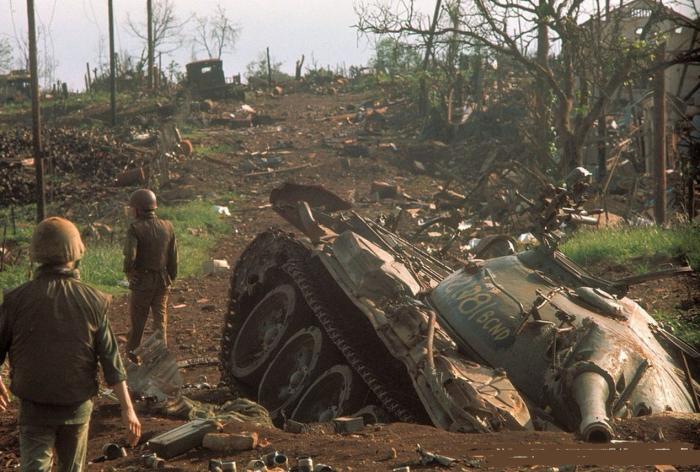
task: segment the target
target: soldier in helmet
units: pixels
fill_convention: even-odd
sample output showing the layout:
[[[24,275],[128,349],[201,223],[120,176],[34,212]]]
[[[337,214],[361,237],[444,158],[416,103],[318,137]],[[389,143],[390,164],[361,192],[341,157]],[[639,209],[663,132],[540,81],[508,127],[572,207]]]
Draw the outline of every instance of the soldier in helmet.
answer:
[[[133,351],[140,345],[148,314],[152,311],[154,331],[159,334],[167,345],[167,305],[170,285],[177,275],[178,256],[176,239],[172,224],[168,221],[158,218],[155,213],[157,206],[155,193],[147,189],[139,189],[131,195],[129,205],[135,213],[135,220],[128,228],[124,251],[124,271],[129,280],[130,296],[129,305],[131,324],[126,349],[130,360],[138,364],[139,360]]]
[[[79,280],[78,264],[85,250],[77,228],[69,221],[55,216],[42,221],[35,229],[31,243],[31,258],[39,264],[34,279],[6,293],[0,309],[0,365],[9,353],[11,390],[20,401],[19,419],[21,466],[23,471],[50,471],[55,453],[59,471],[81,471],[85,466],[89,420],[92,412],[92,397],[98,392],[97,363],[101,365],[106,383],[112,386],[120,402],[123,422],[128,431],[129,442],[135,446],[141,433],[141,427],[127,391],[125,370],[119,355],[117,342],[108,322],[107,313],[111,298]],[[9,402],[9,393],[0,378],[0,410],[4,410]]]

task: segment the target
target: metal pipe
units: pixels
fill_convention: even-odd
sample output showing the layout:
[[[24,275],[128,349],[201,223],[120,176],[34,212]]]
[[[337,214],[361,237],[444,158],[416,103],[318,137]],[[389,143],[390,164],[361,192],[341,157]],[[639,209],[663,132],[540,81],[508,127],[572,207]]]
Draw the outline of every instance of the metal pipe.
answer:
[[[579,431],[584,441],[600,443],[608,442],[613,438],[614,434],[607,412],[606,406],[609,395],[609,387],[605,377],[595,372],[585,372],[578,375],[573,382],[572,393],[580,411],[581,419]]]

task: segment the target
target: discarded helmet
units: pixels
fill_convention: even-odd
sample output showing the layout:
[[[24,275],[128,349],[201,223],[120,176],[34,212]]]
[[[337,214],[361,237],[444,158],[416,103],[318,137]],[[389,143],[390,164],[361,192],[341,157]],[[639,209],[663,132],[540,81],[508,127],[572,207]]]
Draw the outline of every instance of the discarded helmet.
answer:
[[[66,219],[58,217],[49,217],[40,222],[36,227],[33,234],[30,249],[31,257],[33,261],[42,264],[64,264],[68,262],[80,260],[84,253],[85,249],[78,230],[73,223]]]
[[[147,189],[139,189],[132,193],[129,201],[129,205],[135,209],[144,211],[153,210],[157,209],[157,204],[156,195],[151,190]]]

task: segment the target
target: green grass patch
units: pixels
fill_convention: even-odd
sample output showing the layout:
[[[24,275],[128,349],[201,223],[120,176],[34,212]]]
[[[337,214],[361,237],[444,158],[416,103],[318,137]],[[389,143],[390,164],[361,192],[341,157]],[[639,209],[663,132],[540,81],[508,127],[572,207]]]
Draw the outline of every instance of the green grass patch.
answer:
[[[212,154],[229,154],[234,153],[235,149],[233,145],[225,143],[219,143],[221,144],[209,145],[201,145],[196,147],[195,150],[196,153],[205,155]]]
[[[700,320],[684,318],[680,317],[678,313],[674,311],[667,311],[657,310],[651,314],[656,320],[663,324],[665,328],[686,342],[696,347],[700,347]]]
[[[212,204],[204,201],[195,201],[183,205],[167,207],[160,210],[159,214],[164,218],[171,220],[175,226],[178,240],[179,258],[179,272],[181,277],[187,277],[200,274],[203,261],[207,259],[210,251],[218,239],[228,234],[231,227],[227,220],[223,219],[212,211]]]
[[[687,224],[665,229],[656,227],[607,229],[595,230],[584,229],[577,232],[560,247],[563,252],[576,262],[594,273],[599,273],[615,265],[620,265],[635,273],[660,270],[659,264],[671,260],[686,259],[694,270],[700,270],[700,226]],[[656,310],[650,313],[670,331],[693,346],[700,347],[700,320],[696,320],[685,311],[670,308],[663,310]]]
[[[605,264],[630,264],[630,269],[635,272],[640,272],[656,269],[651,264],[656,260],[686,258],[692,267],[696,270],[700,269],[700,227],[696,225],[683,225],[667,229],[657,227],[608,229],[593,230],[583,229],[577,232],[561,246],[561,250],[569,257],[580,265],[587,266]]]
[[[157,212],[160,217],[171,220],[175,228],[179,252],[179,277],[188,277],[200,274],[203,261],[209,258],[209,253],[219,239],[228,234],[230,227],[228,221],[222,218],[212,210],[212,203],[198,200],[178,205],[161,206]],[[118,284],[125,279],[122,269],[123,262],[122,247],[125,231],[122,224],[121,232],[115,236],[114,242],[86,240],[86,253],[80,264],[81,279],[111,294],[121,294],[127,289]],[[23,257],[21,262],[0,273],[0,289],[7,290],[28,280],[29,266],[28,257]],[[33,209],[28,206],[16,211],[18,233],[16,239],[25,246],[29,242],[33,228]],[[10,214],[5,210],[0,210],[0,222]],[[10,229],[7,238],[15,239]]]

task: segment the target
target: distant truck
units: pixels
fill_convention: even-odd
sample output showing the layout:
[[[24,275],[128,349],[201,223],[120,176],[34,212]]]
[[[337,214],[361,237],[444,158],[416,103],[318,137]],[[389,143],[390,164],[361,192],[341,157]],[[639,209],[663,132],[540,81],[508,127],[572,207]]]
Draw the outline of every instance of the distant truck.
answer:
[[[0,75],[0,103],[12,102],[27,99],[31,97],[31,90],[30,86],[31,82],[31,78],[29,72],[25,70],[12,70],[9,74]]]
[[[227,82],[224,75],[222,61],[219,59],[207,59],[190,63],[186,65],[187,79],[187,87],[193,97],[205,99],[244,99],[244,90],[240,83],[240,79],[237,81]]]

